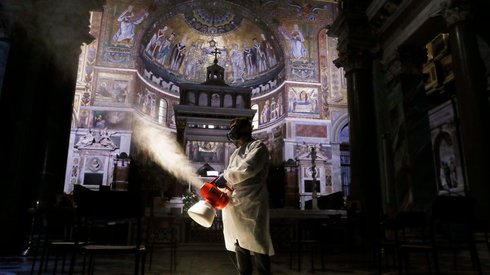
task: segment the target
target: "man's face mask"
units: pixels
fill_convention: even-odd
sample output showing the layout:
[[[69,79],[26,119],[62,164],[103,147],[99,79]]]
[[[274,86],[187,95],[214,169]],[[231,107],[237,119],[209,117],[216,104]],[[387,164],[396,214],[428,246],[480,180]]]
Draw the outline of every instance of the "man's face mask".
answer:
[[[236,125],[233,125],[227,134],[227,137],[230,142],[234,143],[238,142],[238,141],[241,137],[242,136],[240,132],[240,128]]]

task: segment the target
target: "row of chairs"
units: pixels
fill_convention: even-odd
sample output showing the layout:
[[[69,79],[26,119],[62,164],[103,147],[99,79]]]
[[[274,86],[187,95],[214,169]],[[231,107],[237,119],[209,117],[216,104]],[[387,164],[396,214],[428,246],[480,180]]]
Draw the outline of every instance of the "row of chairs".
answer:
[[[170,248],[170,271],[174,272],[176,268],[176,256],[177,244],[176,229],[173,222],[173,217],[146,217],[142,214],[144,208],[139,194],[132,192],[100,192],[92,191],[82,188],[76,188],[73,197],[75,205],[60,205],[49,210],[39,217],[39,225],[36,249],[34,249],[31,273],[44,274],[48,271],[48,262],[54,264],[50,265],[53,274],[62,273],[74,274],[78,256],[83,256],[81,273],[94,274],[96,262],[100,255],[129,255],[134,257],[134,274],[144,274],[146,266],[151,270],[154,247]],[[148,267],[145,263],[147,254],[149,254],[150,261]],[[60,271],[58,265],[62,266]],[[68,261],[69,266],[65,267]]]
[[[289,253],[289,268],[302,272],[303,259],[309,257],[310,271],[313,272],[317,269],[315,261],[319,260],[321,271],[325,271],[327,254],[339,253],[344,251],[348,251],[352,248],[350,240],[353,236],[349,223],[346,218],[340,215],[331,215],[327,217],[306,217],[298,219],[284,219],[272,225],[276,228],[280,228],[282,231],[275,230],[275,233],[280,235],[275,237],[281,237],[283,240],[276,240],[275,245],[277,244],[279,249],[283,249]],[[283,246],[279,245],[278,242],[283,242]]]
[[[478,274],[482,274],[475,236],[479,222],[475,219],[474,210],[474,201],[467,197],[441,197],[436,197],[429,212],[413,211],[400,211],[395,217],[383,219],[380,225],[380,235],[378,243],[378,258],[379,274],[383,272],[384,266],[388,265],[390,261],[397,267],[399,274],[409,273],[411,269],[410,262],[410,256],[416,254],[425,256],[426,265],[429,273],[440,274],[440,256],[446,252],[452,252],[454,256],[453,260],[454,264],[458,263],[457,255],[462,251],[469,252],[474,272]],[[488,241],[487,230],[484,229],[485,240],[490,253],[490,245]]]

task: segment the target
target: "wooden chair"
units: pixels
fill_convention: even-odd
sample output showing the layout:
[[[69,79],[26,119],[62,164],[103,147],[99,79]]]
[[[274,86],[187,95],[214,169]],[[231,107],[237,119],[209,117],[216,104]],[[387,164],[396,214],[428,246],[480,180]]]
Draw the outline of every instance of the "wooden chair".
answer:
[[[432,206],[431,221],[431,242],[434,253],[434,260],[436,264],[436,271],[439,272],[438,259],[439,254],[444,251],[451,251],[454,256],[454,264],[458,261],[456,256],[459,251],[468,251],[471,257],[473,269],[479,274],[482,274],[482,271],[474,237],[476,220],[474,215],[475,211],[474,207],[475,201],[471,198],[467,197],[445,196],[439,196],[434,201]]]
[[[410,255],[414,253],[421,253],[425,256],[429,273],[432,273],[431,256],[433,252],[433,248],[429,238],[429,231],[427,214],[425,212],[413,211],[401,211],[396,216],[396,235],[395,237],[398,248],[398,267],[400,275],[404,272],[408,274],[410,267]]]
[[[293,269],[293,259],[295,254],[297,257],[297,269],[299,273],[301,271],[302,255],[309,252],[311,266],[311,270],[314,271],[315,265],[315,256],[319,254],[321,259],[321,267],[323,272],[325,269],[324,255],[325,243],[325,239],[323,234],[327,226],[327,221],[322,219],[315,220],[298,220],[293,232],[293,239],[290,243],[290,269]]]
[[[391,256],[392,266],[397,267],[398,263],[398,248],[399,244],[398,242],[397,235],[396,218],[383,217],[379,225],[379,233],[377,241],[376,250],[377,259],[378,263],[378,270],[379,274],[383,274],[384,266],[390,266],[389,261]]]
[[[144,274],[145,264],[146,248],[142,242],[142,235],[141,222],[143,210],[141,198],[138,192],[117,191],[113,192],[107,191],[103,192],[92,191],[85,189],[76,188],[74,193],[78,211],[79,219],[82,227],[86,228],[86,240],[91,243],[81,246],[80,250],[84,257],[82,268],[82,275],[87,270],[89,274],[94,274],[96,257],[102,255],[134,255],[134,274],[139,274],[141,267],[141,274]]]
[[[474,238],[476,245],[481,244],[485,245],[487,249],[489,254],[490,254],[490,239],[489,237],[490,227],[487,219],[478,219],[475,221],[474,232]]]
[[[149,270],[151,271],[153,255],[155,249],[169,249],[169,254],[170,272],[175,272],[176,270],[177,236],[177,230],[174,223],[175,217],[173,216],[167,216],[165,217],[147,217],[145,220],[146,231],[145,229],[146,240],[149,256]]]
[[[45,212],[40,219],[43,226],[41,231],[39,231],[39,238],[43,240],[39,242],[42,244],[33,256],[31,273],[34,273],[38,257],[40,256],[37,272],[39,275],[48,270],[48,264],[50,261],[50,256],[54,256],[52,271],[55,275],[58,271],[58,261],[60,257],[62,261],[61,266],[61,273],[64,273],[67,255],[71,255],[69,261],[70,263],[69,272],[73,274],[74,264],[77,252],[81,244],[76,240],[80,239],[76,235],[80,233],[76,225],[76,210],[72,203],[55,205]]]

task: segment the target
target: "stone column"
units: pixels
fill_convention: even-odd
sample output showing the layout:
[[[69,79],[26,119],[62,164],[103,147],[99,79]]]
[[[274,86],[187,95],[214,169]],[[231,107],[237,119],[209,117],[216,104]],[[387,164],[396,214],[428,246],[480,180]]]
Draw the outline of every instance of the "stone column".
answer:
[[[187,141],[185,138],[185,132],[187,125],[187,120],[182,118],[176,118],[177,137],[177,141],[181,146],[184,152],[185,152],[185,148]],[[177,198],[181,198],[183,194],[183,183],[179,182],[179,179],[175,179],[178,180],[171,187],[172,197]]]
[[[78,60],[82,43],[89,43],[93,38],[89,35],[90,11],[102,7],[102,1],[19,1],[7,0],[2,2],[2,8],[8,12],[8,34],[10,47],[0,101],[0,115],[5,132],[1,154],[6,161],[0,169],[3,183],[0,192],[1,208],[10,210],[1,212],[0,220],[10,225],[0,232],[0,250],[17,250],[25,238],[25,232],[29,230],[25,222],[27,209],[39,201],[41,208],[52,206],[57,195],[63,193],[64,179],[69,140],[73,98],[77,71]]]
[[[347,84],[348,108],[349,116],[351,171],[351,200],[359,202],[362,209],[362,215],[361,224],[357,227],[362,229],[358,232],[364,236],[365,245],[371,246],[374,239],[381,209],[381,201],[376,130],[376,125],[372,76],[372,55],[370,51],[374,46],[365,11],[369,1],[343,1],[343,6],[338,17],[328,32],[329,36],[338,36],[338,44],[339,58],[334,61],[336,67],[344,67]]]
[[[186,141],[185,138],[185,132],[187,124],[187,120],[185,119],[180,118],[176,118],[176,125],[177,135],[176,140],[177,138],[177,143],[181,145],[182,148],[185,148]]]
[[[489,95],[486,89],[485,69],[479,53],[476,36],[470,20],[471,16],[471,1],[462,0],[460,1],[445,1],[445,16],[449,30],[449,40],[453,63],[458,112],[464,162],[464,173],[469,186],[469,195],[476,198],[478,214],[482,217],[487,217],[490,213],[490,202],[487,197],[490,192],[490,170],[488,166],[490,153],[490,129],[489,124],[490,118]]]
[[[422,73],[423,64],[427,59],[427,53],[425,48],[406,47],[402,46],[384,61],[388,94],[385,96],[393,99],[387,103],[387,112],[384,118],[388,120],[385,126],[389,129],[383,137],[384,146],[382,150],[386,153],[386,167],[395,171],[384,171],[393,175],[386,175],[388,193],[392,203],[386,206],[391,210],[399,211],[398,206],[403,201],[425,209],[430,206],[433,198],[437,192],[431,142],[431,134],[428,116],[428,106],[425,88],[425,79]]]

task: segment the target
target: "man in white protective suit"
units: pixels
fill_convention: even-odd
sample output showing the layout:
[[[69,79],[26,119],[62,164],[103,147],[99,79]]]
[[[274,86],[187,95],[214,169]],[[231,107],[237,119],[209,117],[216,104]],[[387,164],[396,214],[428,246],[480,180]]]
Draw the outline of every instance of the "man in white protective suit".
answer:
[[[223,210],[223,228],[226,250],[236,252],[237,268],[240,275],[253,274],[252,256],[259,274],[271,274],[270,256],[275,255],[269,231],[269,216],[268,193],[266,182],[269,163],[269,152],[265,144],[258,140],[254,140],[252,136],[252,123],[246,118],[234,118],[230,124],[231,128],[227,136],[237,147],[231,156],[227,169],[216,181],[216,185],[229,194],[230,202]]]

